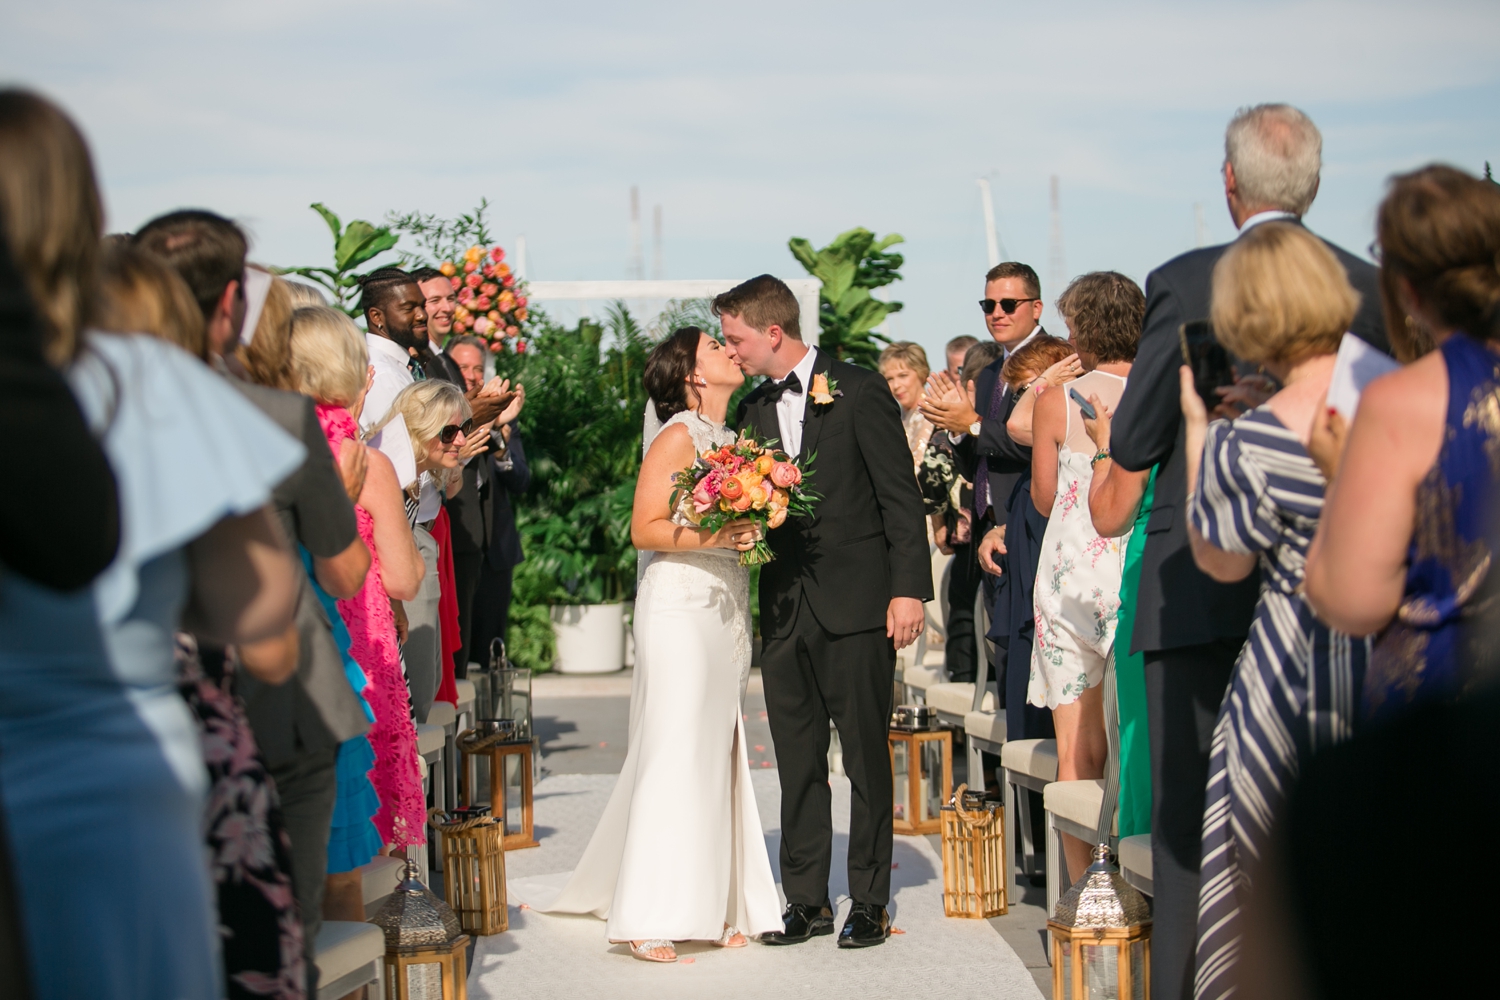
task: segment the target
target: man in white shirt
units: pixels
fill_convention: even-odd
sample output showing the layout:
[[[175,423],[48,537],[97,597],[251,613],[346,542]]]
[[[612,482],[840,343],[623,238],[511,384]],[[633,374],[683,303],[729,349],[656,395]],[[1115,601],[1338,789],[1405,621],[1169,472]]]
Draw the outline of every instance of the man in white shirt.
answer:
[[[372,273],[363,282],[360,304],[367,326],[366,340],[370,362],[375,371],[360,417],[361,428],[367,430],[385,417],[396,395],[413,381],[425,378],[420,365],[429,354],[428,322],[423,294],[417,282],[406,272],[397,268],[382,268]]]

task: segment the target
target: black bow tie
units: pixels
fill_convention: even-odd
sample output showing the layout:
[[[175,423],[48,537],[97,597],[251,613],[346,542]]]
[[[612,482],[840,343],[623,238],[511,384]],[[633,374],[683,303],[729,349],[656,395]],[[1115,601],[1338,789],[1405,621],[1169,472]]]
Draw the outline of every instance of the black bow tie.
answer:
[[[782,382],[770,382],[766,391],[766,398],[773,403],[778,402],[783,395],[789,392],[800,395],[804,392],[796,372],[792,372]]]

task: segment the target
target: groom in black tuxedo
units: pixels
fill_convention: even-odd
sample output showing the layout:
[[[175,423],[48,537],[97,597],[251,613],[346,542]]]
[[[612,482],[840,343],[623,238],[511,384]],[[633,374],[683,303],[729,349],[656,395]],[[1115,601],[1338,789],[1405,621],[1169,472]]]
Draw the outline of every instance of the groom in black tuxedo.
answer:
[[[803,463],[816,456],[808,485],[822,497],[812,518],[792,518],[767,536],[776,559],[761,568],[759,596],[763,645],[761,666],[782,791],[780,869],[787,903],[783,931],[761,936],[766,944],[792,944],[834,932],[828,886],[832,849],[831,797],[827,768],[830,718],[838,728],[852,793],[847,879],[853,906],[838,938],[840,948],[882,944],[890,932],[886,907],[890,893],[893,803],[888,737],[896,650],[915,641],[923,625],[923,603],[933,597],[923,510],[897,405],[880,375],[831,358],[801,341],[798,302],[786,284],[764,274],[718,296],[712,305],[723,326],[728,354],[747,374],[769,377],[740,404],[737,426],[763,441],[773,439]]]

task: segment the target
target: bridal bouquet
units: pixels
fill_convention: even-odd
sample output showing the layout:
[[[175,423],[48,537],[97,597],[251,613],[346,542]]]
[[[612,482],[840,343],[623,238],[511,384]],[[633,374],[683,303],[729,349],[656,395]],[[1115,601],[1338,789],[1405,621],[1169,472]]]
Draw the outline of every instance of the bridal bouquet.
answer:
[[[450,281],[457,294],[458,304],[452,321],[455,335],[473,333],[489,341],[492,352],[500,352],[507,338],[517,338],[516,347],[518,351],[523,349],[518,338],[528,317],[528,300],[505,258],[504,250],[499,245],[489,249],[476,245],[468,248],[458,261],[443,261],[438,268]]]
[[[761,529],[761,538],[752,549],[740,554],[741,566],[763,565],[774,558],[764,533],[781,525],[791,515],[810,516],[819,497],[803,484],[811,464],[801,467],[783,451],[761,444],[751,437],[743,436],[735,443],[702,453],[690,467],[675,474],[670,506],[692,523],[715,533],[734,520],[753,520]]]

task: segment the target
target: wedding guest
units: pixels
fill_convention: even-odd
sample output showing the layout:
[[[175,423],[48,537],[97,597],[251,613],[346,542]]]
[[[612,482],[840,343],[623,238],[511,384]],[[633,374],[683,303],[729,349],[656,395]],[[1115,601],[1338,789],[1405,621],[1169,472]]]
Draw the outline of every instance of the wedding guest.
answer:
[[[1147,312],[1135,367],[1113,422],[1110,446],[1114,464],[1138,474],[1158,465],[1155,501],[1148,525],[1131,649],[1144,654],[1151,731],[1153,808],[1153,993],[1165,997],[1186,996],[1191,988],[1197,917],[1202,818],[1213,722],[1253,616],[1259,582],[1254,574],[1235,584],[1218,584],[1197,569],[1190,557],[1183,506],[1187,492],[1186,459],[1178,444],[1181,426],[1177,370],[1181,362],[1179,329],[1186,323],[1208,320],[1212,268],[1228,246],[1191,250],[1154,270],[1146,282]],[[1228,212],[1242,235],[1262,222],[1278,220],[1297,222],[1311,205],[1320,185],[1321,135],[1306,115],[1289,105],[1267,104],[1238,111],[1226,130],[1223,181]],[[1372,266],[1329,245],[1362,300],[1351,331],[1383,350],[1386,344]],[[1264,398],[1246,381],[1226,393],[1226,411]]]
[[[944,669],[950,681],[974,682],[977,672],[978,640],[975,615],[977,595],[982,581],[973,532],[973,484],[958,472],[958,458],[948,433],[933,433],[917,474],[934,541],[943,552],[953,554],[948,576]],[[954,355],[950,349],[948,374],[956,384],[970,388],[975,375],[1004,352],[993,342],[981,344],[973,337],[961,337],[949,342],[949,346],[969,342],[956,367],[952,364]]]
[[[123,240],[107,240],[101,252],[99,287],[101,302],[98,312],[100,329],[118,333],[146,332],[175,344],[194,356],[208,361],[206,324],[191,290],[171,266],[156,255],[145,252]]]
[[[438,357],[445,351],[453,331],[453,319],[458,305],[457,294],[452,281],[435,268],[423,267],[414,270],[411,275],[417,282],[424,299],[424,306],[428,319],[428,333],[433,356]]]
[[[1056,302],[1069,328],[1071,344],[1085,373],[1061,387],[1034,392],[1032,502],[1047,519],[1038,576],[1046,582],[1034,589],[1035,627],[1027,702],[1051,710],[1057,735],[1058,781],[1103,778],[1107,752],[1101,685],[1114,642],[1126,540],[1097,534],[1085,503],[1094,469],[1109,456],[1096,452],[1083,424],[1083,412],[1074,395],[1085,397],[1094,411],[1119,401],[1136,351],[1146,302],[1136,283],[1116,272],[1093,272],[1074,279]],[[1063,841],[1070,882],[1077,880],[1091,862],[1092,844],[1066,834]]]
[[[1308,557],[1306,595],[1324,622],[1357,635],[1378,635],[1366,677],[1364,715],[1382,724],[1425,702],[1449,701],[1467,694],[1480,680],[1467,665],[1482,660],[1482,649],[1464,649],[1463,626],[1481,607],[1495,574],[1490,519],[1500,501],[1500,417],[1500,187],[1451,167],[1431,166],[1394,179],[1376,219],[1383,292],[1391,338],[1400,356],[1414,357],[1422,330],[1438,347],[1405,367],[1372,382],[1363,393],[1340,460],[1341,421],[1321,420],[1314,449],[1331,481],[1325,513]]]
[[[1000,618],[998,609],[1024,606],[1024,621],[1031,621],[1030,594],[1020,604],[1009,590],[1012,579],[1019,579],[1022,566],[1006,571],[1006,527],[1019,480],[1030,475],[1030,448],[1012,439],[1005,425],[1019,398],[1001,375],[1004,357],[982,370],[976,378],[974,400],[944,372],[934,375],[920,408],[926,419],[952,435],[964,476],[974,483],[976,555],[983,572],[987,604],[992,608],[990,636],[1010,634],[1009,621]],[[1046,334],[1040,323],[1043,307],[1039,278],[1029,265],[1012,261],[995,265],[986,273],[984,298],[979,301],[992,340],[1003,348],[1006,358],[1036,336]],[[1022,704],[1012,705],[1004,699],[1010,654],[997,643],[995,675],[1007,711],[1022,712]],[[1015,661],[1018,678],[1029,675],[1029,658]],[[1013,739],[1023,738],[1019,727],[1010,731]]]
[[[0,209],[6,242],[40,305],[49,355],[69,364],[68,378],[120,481],[121,547],[115,559],[89,590],[66,594],[41,588],[12,573],[0,577],[0,785],[24,910],[29,965],[38,999],[88,996],[216,998],[224,995],[208,870],[203,862],[204,760],[190,714],[177,692],[172,635],[181,625],[225,643],[253,643],[285,633],[295,608],[295,567],[266,501],[273,487],[302,461],[302,449],[189,354],[154,337],[90,332],[84,324],[94,308],[102,213],[87,146],[63,112],[34,94],[0,91]],[[79,913],[89,914],[89,946],[76,948]]]
[[[396,395],[413,381],[427,377],[422,365],[430,351],[424,300],[421,289],[408,273],[398,268],[379,268],[362,279],[359,307],[368,331],[364,336],[374,374],[361,417],[365,431],[385,418]]]
[[[946,373],[960,386],[964,385],[960,378],[960,374],[965,364],[969,351],[981,342],[977,338],[967,335],[962,335],[949,340],[945,346]]]
[[[1240,654],[1214,730],[1202,831],[1202,862],[1195,995],[1200,998],[1226,997],[1234,992],[1241,928],[1239,918],[1249,887],[1249,865],[1266,851],[1273,817],[1310,756],[1353,735],[1370,643],[1323,625],[1301,595],[1305,557],[1323,507],[1325,481],[1306,449],[1313,418],[1327,392],[1339,344],[1356,312],[1358,299],[1333,253],[1304,229],[1281,221],[1258,226],[1226,250],[1214,268],[1211,316],[1217,339],[1241,361],[1262,365],[1284,387],[1263,404],[1231,422],[1210,423],[1188,367],[1183,365],[1181,387],[1188,481],[1196,486],[1187,503],[1189,541],[1196,566],[1217,582],[1245,579],[1259,564],[1261,589],[1249,638]]]
[[[460,604],[463,646],[455,661],[466,666],[470,659],[487,659],[492,641],[506,636],[514,567],[524,560],[512,499],[526,491],[531,479],[518,419],[525,402],[524,385],[517,383],[513,399],[480,436],[476,429],[476,442],[480,449],[465,467],[465,489],[448,504],[456,511],[453,528],[455,573],[460,580],[460,600],[465,572],[473,582],[467,605]],[[487,346],[480,338],[467,336],[450,340],[446,353],[462,373],[472,403],[485,383]],[[478,503],[469,505],[469,478],[472,469]]]
[[[315,945],[320,926],[329,829],[337,797],[336,764],[339,746],[369,727],[345,675],[328,619],[304,572],[300,570],[296,626],[296,676],[288,683],[268,684],[253,673],[226,679],[233,667],[213,644],[198,644],[205,679],[243,702],[246,722],[275,785],[280,819],[291,842],[292,878],[302,922],[309,990],[316,990]],[[350,492],[362,477],[366,459],[362,448],[351,446],[337,465],[327,453],[312,401],[290,388],[290,293],[283,279],[270,276],[250,339],[237,332],[226,341],[245,377],[230,382],[245,398],[303,444],[307,454],[296,473],[277,485],[272,500],[286,534],[310,555],[314,575],[325,590],[342,598],[358,592],[370,564],[370,555],[357,533]],[[207,211],[175,212],[148,223],[135,237],[136,243],[200,282],[193,298],[215,303],[207,327],[231,325],[225,290],[214,287],[224,274],[244,274],[245,236],[234,223]],[[235,871],[220,878],[221,916],[234,933],[227,938],[225,956],[230,963],[264,961],[251,957],[267,925],[258,917],[260,900],[239,889],[240,883],[257,884]],[[200,684],[200,707],[213,712],[218,699]],[[226,829],[238,822],[239,810],[225,809],[222,824]],[[245,774],[228,775],[234,791],[246,784]],[[261,809],[264,798],[245,798],[244,808]],[[252,829],[264,820],[256,816],[238,828]]]
[[[921,413],[918,407],[923,395],[923,387],[931,372],[925,352],[921,346],[913,342],[901,341],[888,345],[879,355],[877,366],[901,408],[902,421],[915,472],[920,470],[924,453],[934,428]]]
[[[350,635],[349,653],[362,669],[368,683],[361,692],[375,716],[368,737],[376,758],[369,775],[381,802],[374,821],[382,841],[392,852],[403,853],[409,845],[425,843],[425,804],[409,692],[403,676],[394,604],[416,595],[425,569],[406,518],[403,493],[389,457],[369,448],[367,473],[355,507],[359,534],[371,555],[371,568],[357,594],[336,604]],[[312,398],[330,449],[343,454],[348,440],[358,441],[356,419],[366,393],[368,361],[364,338],[345,314],[330,307],[310,307],[294,311],[290,343],[293,379],[298,389]],[[345,878],[337,888],[337,905],[350,906],[350,880]]]
[[[293,310],[306,307],[324,306],[328,304],[327,298],[318,288],[302,282],[286,281],[286,287]]]

